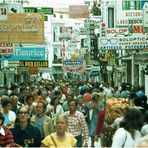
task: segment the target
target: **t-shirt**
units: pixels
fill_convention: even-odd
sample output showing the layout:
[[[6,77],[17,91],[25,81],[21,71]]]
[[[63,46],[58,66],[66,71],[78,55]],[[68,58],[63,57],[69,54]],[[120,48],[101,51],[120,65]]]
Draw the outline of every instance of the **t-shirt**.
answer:
[[[65,139],[60,141],[60,140],[56,138],[56,133],[53,133],[51,134],[54,139],[57,146],[57,147],[62,147],[64,148],[68,147],[66,148],[71,148],[75,146],[77,141],[72,134],[68,133],[66,133],[66,135]],[[50,135],[46,137],[42,140],[42,143],[46,146],[47,146],[51,148],[55,148],[56,146],[55,146],[53,141],[52,140]]]
[[[137,130],[135,130],[134,136],[134,140],[131,135],[128,131],[123,128],[119,128],[119,130],[118,128],[113,137],[113,139],[112,148],[118,148],[116,147],[120,148],[125,147],[130,147],[130,148],[134,147],[139,140],[141,136],[140,132]]]

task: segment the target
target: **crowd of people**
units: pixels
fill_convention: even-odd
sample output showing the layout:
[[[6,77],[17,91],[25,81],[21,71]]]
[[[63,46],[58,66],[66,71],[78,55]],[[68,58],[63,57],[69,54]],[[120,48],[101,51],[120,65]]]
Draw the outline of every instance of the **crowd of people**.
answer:
[[[135,87],[125,83],[118,87],[111,87],[109,83],[103,84],[96,82],[97,83],[92,83],[84,81],[68,80],[57,80],[51,81],[43,79],[38,81],[34,80],[17,84],[15,83],[9,88],[5,86],[1,87],[0,92],[0,147],[89,147],[89,136],[91,140],[90,147],[95,147],[95,142],[100,138],[105,126],[112,128],[115,128],[111,125],[106,125],[105,120],[106,100],[113,97],[119,99],[125,98],[129,100],[130,105],[124,109],[124,116],[122,116],[117,124],[114,134],[112,136],[112,141],[111,148],[120,147],[139,147],[142,145],[148,146],[148,110],[147,97],[144,92],[144,88],[140,87]]]

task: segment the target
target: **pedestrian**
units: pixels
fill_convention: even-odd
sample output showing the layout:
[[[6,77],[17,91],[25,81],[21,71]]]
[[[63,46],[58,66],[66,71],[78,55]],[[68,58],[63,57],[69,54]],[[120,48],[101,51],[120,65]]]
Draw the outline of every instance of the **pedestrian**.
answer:
[[[88,126],[89,131],[89,135],[91,138],[91,147],[94,147],[94,141],[97,134],[96,131],[97,133],[97,127],[99,118],[98,120],[99,115],[98,117],[100,111],[104,109],[104,105],[102,101],[99,100],[99,93],[93,92],[91,96],[92,100],[92,101],[87,104],[89,105],[87,105],[89,110],[90,116],[89,115],[90,119]]]
[[[5,119],[2,113],[0,113],[0,147],[14,147],[15,145],[12,133],[11,132],[9,129],[3,128],[3,124]]]
[[[77,105],[77,104],[76,100],[72,99],[71,100],[70,99],[68,103],[69,107],[69,111],[65,112],[65,114],[68,118],[68,129],[67,127],[68,132],[72,134],[77,140],[77,147],[82,147],[84,145],[86,148],[88,145],[88,140],[89,138],[88,133],[88,129],[85,119],[85,115],[84,117],[83,113],[79,112],[76,107]],[[82,133],[84,138],[83,143],[82,141]]]
[[[143,136],[145,137],[140,138],[140,140],[138,142],[136,146],[136,148],[144,148],[148,147],[148,135]]]
[[[142,127],[143,119],[142,112],[138,109],[132,107],[128,107],[125,109],[125,113],[123,119],[120,123],[120,128],[116,130],[116,131],[113,137],[112,148],[116,148],[119,147],[117,148],[129,147],[133,147],[137,144],[136,143],[140,138],[141,137],[139,129]]]
[[[14,124],[16,118],[16,114],[11,110],[12,108],[12,102],[9,98],[8,96],[2,96],[1,102],[2,108],[2,112],[4,116],[5,120],[4,121],[4,125],[2,126],[5,126],[7,128],[11,128],[15,125]]]
[[[40,131],[37,127],[30,123],[30,115],[29,108],[25,106],[21,106],[18,110],[16,114],[17,116],[15,123],[14,129],[13,127],[11,130],[13,134],[16,145],[20,147],[20,146],[23,147],[40,147],[41,139],[41,135]]]
[[[51,101],[51,104],[48,104],[47,107],[46,115],[51,117],[51,118],[54,122],[54,127],[55,125],[55,120],[57,115],[60,114],[64,113],[64,111],[62,105],[60,103],[58,96],[54,96]]]
[[[66,132],[67,130],[68,123],[68,119],[67,116],[66,116],[63,114],[59,114],[58,116],[57,114],[56,121],[56,132],[53,133],[44,138],[41,143],[42,143],[41,146],[42,147],[57,147],[55,148],[61,147],[66,148],[75,147],[76,145],[77,140],[76,140],[72,134]]]
[[[31,117],[31,123],[34,123],[40,130],[42,139],[53,132],[54,131],[53,120],[49,117],[45,115],[46,107],[46,102],[45,102],[42,100],[41,100],[37,103],[36,110],[36,114]]]

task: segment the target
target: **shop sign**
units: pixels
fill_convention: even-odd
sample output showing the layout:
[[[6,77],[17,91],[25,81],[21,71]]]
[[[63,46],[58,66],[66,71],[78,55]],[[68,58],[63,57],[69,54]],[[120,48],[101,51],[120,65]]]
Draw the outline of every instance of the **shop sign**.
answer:
[[[31,66],[30,68],[29,66],[28,73],[33,75],[34,74],[38,74],[39,70],[39,67],[35,66]]]
[[[35,7],[24,7],[24,12],[27,13],[37,13],[38,11],[39,10]]]
[[[116,24],[118,26],[128,26],[128,21],[131,19],[140,19],[140,21],[143,17],[143,13],[142,10],[117,10],[117,14],[116,12],[117,16],[117,17],[116,21],[117,19]]]
[[[133,28],[133,33],[144,33],[144,27],[141,25],[134,25]]]
[[[87,5],[70,5],[69,8],[69,18],[75,18],[73,19],[82,18],[88,18],[89,16],[89,9]]]
[[[63,62],[63,71],[67,73],[80,73],[84,72],[84,68],[83,61],[82,60],[76,61],[69,61],[67,60]]]
[[[19,66],[22,67],[48,67],[48,61],[19,61]]]
[[[141,25],[142,25],[143,21],[142,18],[132,18],[128,19],[128,24],[131,25],[138,25],[136,24]]]
[[[13,53],[8,56],[6,54],[1,56],[0,60],[7,60],[11,61],[26,60],[45,60],[45,52],[46,50],[44,46],[40,47],[14,47],[14,49]]]
[[[5,6],[0,6],[0,20],[7,20],[8,8]]]
[[[38,9],[38,11],[44,13],[45,14],[52,15],[53,13],[53,8],[45,7],[40,8],[42,9]]]
[[[0,43],[0,55],[6,54],[4,55],[8,54],[12,54],[13,52],[13,44],[11,43]]]
[[[145,4],[143,10],[143,23],[144,27],[148,27],[148,2],[145,2]]]
[[[148,61],[148,53],[146,52],[142,53],[134,54],[134,64],[138,64],[147,65]]]
[[[99,39],[99,43],[98,43],[100,51],[101,50],[117,50],[126,49],[124,50],[129,49],[138,49],[142,50],[143,49],[147,49],[148,47],[148,37],[143,35],[139,36],[135,36],[123,37],[100,37]]]
[[[44,42],[44,18],[43,14],[39,13],[8,13],[8,19],[6,20],[0,20],[0,42],[3,43],[24,43],[32,43],[43,44]]]
[[[107,34],[105,35],[110,36],[114,36],[120,34],[118,35],[123,34],[128,34],[128,28],[107,28],[106,31]]]

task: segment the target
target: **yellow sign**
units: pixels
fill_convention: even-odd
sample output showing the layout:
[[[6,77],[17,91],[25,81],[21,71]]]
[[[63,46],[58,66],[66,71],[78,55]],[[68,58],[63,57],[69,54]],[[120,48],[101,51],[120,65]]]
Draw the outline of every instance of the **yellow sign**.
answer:
[[[48,61],[20,61],[19,64],[20,67],[48,67]]]
[[[0,43],[34,43],[43,44],[44,42],[44,15],[40,13],[9,13],[8,15],[8,19],[6,20],[0,20]]]

